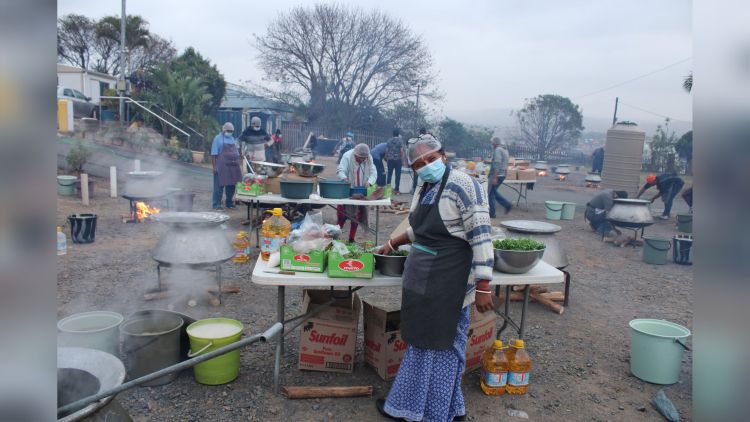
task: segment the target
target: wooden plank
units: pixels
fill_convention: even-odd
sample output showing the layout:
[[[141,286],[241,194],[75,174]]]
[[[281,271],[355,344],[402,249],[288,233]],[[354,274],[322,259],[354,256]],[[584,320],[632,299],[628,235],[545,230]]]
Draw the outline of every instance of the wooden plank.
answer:
[[[329,398],[357,397],[362,396],[371,396],[373,392],[373,386],[354,386],[332,387],[323,387],[317,386],[313,387],[293,386],[283,386],[282,393],[291,399]]]

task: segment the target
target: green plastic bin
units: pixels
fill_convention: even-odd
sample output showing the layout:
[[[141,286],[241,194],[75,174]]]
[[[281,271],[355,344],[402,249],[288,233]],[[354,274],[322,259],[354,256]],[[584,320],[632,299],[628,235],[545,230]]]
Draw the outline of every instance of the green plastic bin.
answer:
[[[565,202],[564,201],[560,219],[565,220],[572,220],[574,219],[575,211],[576,204],[571,202]]]
[[[561,218],[563,208],[565,203],[558,201],[545,201],[546,213],[546,219],[551,220],[560,220]]]
[[[631,334],[630,368],[633,375],[647,382],[664,385],[673,384],[678,382],[684,350],[688,349],[683,340],[692,334],[686,327],[668,321],[656,319],[636,319],[629,322]]]
[[[62,196],[73,196],[75,193],[75,185],[77,180],[76,176],[64,175],[57,176],[58,190],[58,194]]]
[[[227,318],[209,318],[194,322],[187,327],[187,331],[190,341],[190,350],[188,354],[190,358],[207,353],[238,341],[241,337],[244,326],[241,322]],[[198,364],[194,366],[194,375],[197,382],[208,385],[217,385],[229,383],[238,377],[240,366],[240,351],[237,349]]]
[[[667,261],[668,253],[672,246],[670,239],[653,236],[644,236],[643,239],[644,242],[642,258],[644,262],[656,265],[664,265]]]

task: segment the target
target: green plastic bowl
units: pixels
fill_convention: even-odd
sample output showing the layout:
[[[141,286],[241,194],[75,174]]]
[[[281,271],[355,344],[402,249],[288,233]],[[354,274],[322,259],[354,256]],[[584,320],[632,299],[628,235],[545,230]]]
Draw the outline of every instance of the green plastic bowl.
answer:
[[[308,199],[310,195],[313,192],[314,182],[312,181],[292,180],[280,180],[280,186],[281,194],[284,198],[293,199]]]

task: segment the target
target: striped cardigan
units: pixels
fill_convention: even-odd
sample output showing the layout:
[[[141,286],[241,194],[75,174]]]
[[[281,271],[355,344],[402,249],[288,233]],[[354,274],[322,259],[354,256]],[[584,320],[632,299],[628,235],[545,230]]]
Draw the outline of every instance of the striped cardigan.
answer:
[[[466,295],[463,306],[466,306],[474,302],[476,280],[491,280],[494,262],[494,255],[491,242],[492,231],[486,194],[476,179],[460,171],[452,170],[449,175],[443,192],[438,204],[440,214],[448,231],[452,235],[469,243],[473,251],[472,272],[469,277]],[[436,183],[429,186],[422,203],[427,204],[433,204],[440,185]],[[411,203],[410,212],[414,212],[418,204],[424,184],[421,180]],[[415,239],[413,230],[409,226],[407,234],[412,243]]]

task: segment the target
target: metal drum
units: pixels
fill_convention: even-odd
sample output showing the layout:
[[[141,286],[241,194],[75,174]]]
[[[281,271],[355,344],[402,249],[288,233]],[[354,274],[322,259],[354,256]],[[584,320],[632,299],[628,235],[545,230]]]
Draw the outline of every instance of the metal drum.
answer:
[[[150,218],[168,226],[168,230],[162,235],[152,253],[152,258],[160,263],[179,265],[203,265],[220,263],[228,260],[234,256],[234,249],[220,226],[229,219],[229,215],[211,212],[166,212],[152,215]]]
[[[607,218],[612,224],[616,226],[637,229],[652,225],[654,221],[648,206],[651,202],[647,200],[618,198],[614,200],[614,205],[611,210],[607,213]]]
[[[552,266],[559,269],[567,267],[569,263],[566,253],[555,233],[561,230],[560,226],[553,224],[539,221],[527,220],[509,220],[500,223],[502,227],[509,231],[509,238],[531,238],[544,243],[546,246],[542,260]]]

